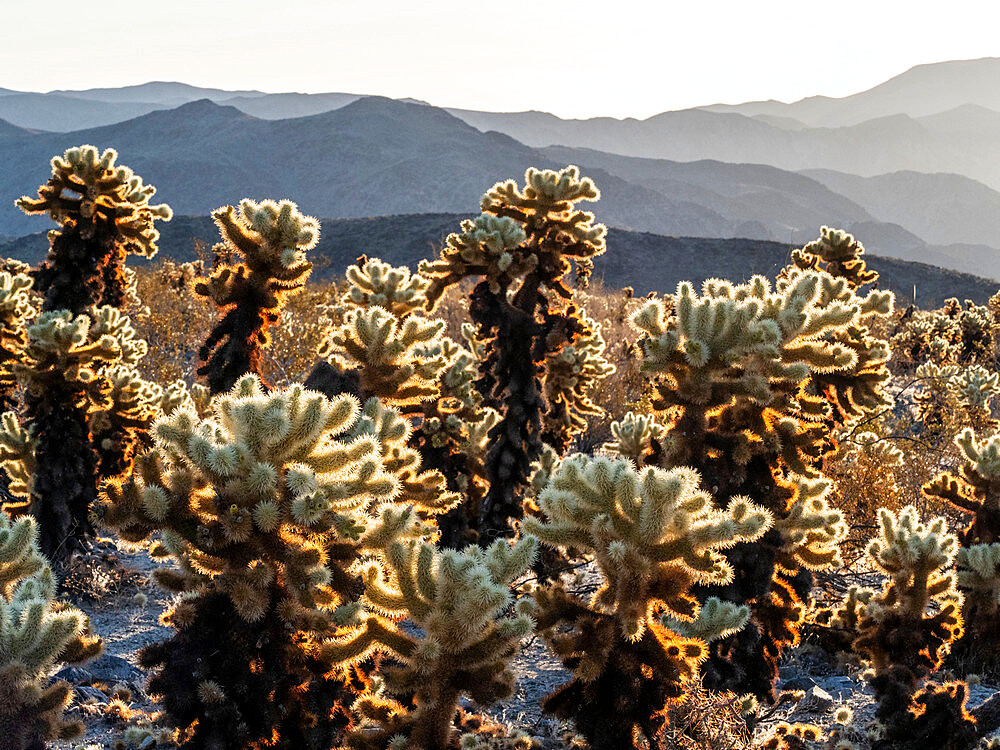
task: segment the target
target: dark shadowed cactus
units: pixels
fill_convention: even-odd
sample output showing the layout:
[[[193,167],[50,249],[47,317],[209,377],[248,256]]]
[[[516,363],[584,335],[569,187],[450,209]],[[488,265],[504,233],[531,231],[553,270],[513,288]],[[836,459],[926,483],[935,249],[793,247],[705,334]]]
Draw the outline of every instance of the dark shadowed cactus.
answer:
[[[350,704],[367,680],[354,663],[340,664],[333,643],[369,626],[391,628],[391,622],[358,603],[364,588],[356,568],[365,560],[377,561],[380,551],[397,539],[425,539],[433,530],[421,519],[448,508],[430,492],[444,481],[423,473],[405,450],[406,422],[372,399],[361,412],[355,398],[343,394],[332,399],[298,386],[266,393],[256,376],[244,376],[230,393],[214,398],[211,416],[203,419],[187,406],[156,422],[154,451],[140,458],[132,478],[107,486],[102,519],[127,542],[138,544],[159,533],[155,554],[172,557],[178,568],[157,570],[158,582],[183,596],[163,620],[177,630],[167,642],[146,648],[140,661],[155,672],[149,687],[161,695],[170,721],[187,732],[186,748],[221,748],[239,736],[244,746],[328,750],[351,723]]]
[[[643,369],[653,381],[654,420],[633,417],[618,424],[616,442],[629,456],[667,468],[686,465],[698,468],[705,488],[721,496],[746,495],[773,514],[774,527],[753,545],[738,544],[726,553],[738,573],[730,585],[705,590],[735,604],[751,603],[751,623],[739,633],[711,644],[711,659],[704,669],[706,686],[752,692],[760,698],[770,698],[781,651],[796,642],[813,570],[837,563],[837,544],[847,532],[840,515],[826,504],[827,485],[817,470],[830,446],[828,431],[835,404],[849,404],[854,411],[874,408],[883,402],[881,375],[870,381],[858,368],[861,355],[851,331],[859,331],[864,316],[889,314],[892,294],[874,291],[860,297],[845,278],[835,278],[824,271],[788,268],[773,285],[761,276],[739,286],[719,279],[706,280],[700,294],[686,281],[668,301],[652,300],[632,318],[642,333]],[[865,346],[874,359],[882,359],[878,343],[866,341]],[[820,395],[812,386],[821,380],[833,384]]]
[[[707,643],[743,628],[750,614],[748,607],[711,599],[702,604],[693,593],[694,584],[724,584],[733,580],[733,570],[722,552],[734,544],[759,539],[771,524],[770,514],[743,498],[733,498],[725,509],[715,507],[709,494],[698,489],[699,475],[686,467],[667,471],[649,467],[638,472],[630,461],[575,455],[559,463],[537,501],[545,519],[525,518],[521,528],[554,548],[573,548],[593,556],[605,582],[589,601],[570,594],[560,585],[537,590],[537,628],[566,667],[573,670],[574,678],[545,699],[544,710],[574,721],[594,750],[620,750],[652,744],[665,720],[665,709],[681,696],[707,654]]]
[[[486,406],[496,409],[502,418],[490,433],[491,445],[487,463],[489,487],[479,525],[486,538],[509,533],[509,521],[523,516],[520,496],[528,481],[531,466],[545,441],[564,452],[579,423],[569,416],[569,409],[582,403],[572,395],[564,404],[548,402],[556,394],[545,391],[546,360],[577,346],[576,356],[586,356],[583,342],[589,339],[597,346],[596,332],[581,315],[566,278],[575,263],[578,278],[585,280],[591,271],[593,258],[605,251],[606,226],[595,223],[593,214],[576,208],[579,202],[599,199],[597,187],[572,166],[559,171],[528,169],[523,189],[512,180],[498,183],[482,197],[482,216],[463,222],[461,232],[449,236],[439,259],[421,264],[421,273],[432,279],[425,295],[431,308],[446,288],[469,277],[479,281],[471,295],[470,313],[484,348],[477,387]],[[546,424],[544,417],[548,409],[567,412]]]

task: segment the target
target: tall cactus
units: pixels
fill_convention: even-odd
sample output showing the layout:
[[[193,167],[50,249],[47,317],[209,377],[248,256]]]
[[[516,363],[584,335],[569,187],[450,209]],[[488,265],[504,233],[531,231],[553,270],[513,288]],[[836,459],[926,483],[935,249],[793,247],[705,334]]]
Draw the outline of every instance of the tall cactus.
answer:
[[[62,715],[72,696],[70,685],[63,680],[49,681],[49,674],[56,663],[80,664],[101,653],[102,642],[91,634],[88,620],[80,611],[55,600],[55,578],[36,545],[37,527],[33,518],[24,518],[12,523],[4,513],[0,512],[0,736],[3,747],[12,750],[44,750],[46,741],[72,739],[83,731],[81,722],[66,721]]]
[[[489,487],[481,523],[486,537],[509,534],[509,520],[523,516],[520,496],[530,474],[530,467],[546,440],[561,452],[567,447],[575,426],[573,420],[557,420],[548,431],[542,422],[547,409],[555,406],[547,402],[544,383],[546,358],[595,334],[580,315],[566,277],[575,262],[579,279],[587,279],[594,257],[605,251],[606,226],[595,223],[593,214],[576,208],[581,201],[596,201],[600,195],[592,180],[580,177],[578,168],[572,166],[559,171],[527,169],[524,189],[511,180],[495,184],[482,198],[482,216],[462,223],[462,232],[450,235],[439,259],[421,264],[421,272],[432,280],[426,294],[431,308],[446,288],[469,277],[479,281],[472,293],[470,312],[485,349],[477,385],[486,406],[497,409],[502,419],[490,434]]]
[[[261,376],[261,352],[269,343],[269,327],[276,322],[285,299],[303,288],[313,265],[305,259],[305,252],[315,246],[319,238],[319,221],[302,214],[294,203],[287,201],[258,203],[248,199],[241,201],[238,209],[228,206],[215,210],[212,215],[224,241],[215,247],[217,255],[235,255],[243,258],[241,262],[220,264],[208,278],[197,280],[195,292],[209,299],[219,308],[222,316],[199,351],[203,363],[197,374],[206,377],[211,393],[217,394],[229,391],[242,376],[249,373]]]
[[[728,583],[734,571],[721,552],[736,543],[758,540],[771,523],[770,514],[743,498],[734,498],[725,509],[715,508],[709,495],[698,489],[699,477],[696,471],[680,468],[668,472],[650,467],[639,473],[629,461],[590,457],[578,454],[560,462],[537,501],[546,519],[525,518],[522,528],[552,547],[577,549],[594,556],[605,582],[589,602],[568,593],[561,585],[538,589],[538,628],[562,662],[574,671],[574,679],[545,699],[545,710],[573,720],[595,750],[641,747],[634,738],[639,735],[651,744],[664,721],[664,708],[683,693],[685,681],[697,675],[699,665],[707,654],[706,641],[720,638],[746,625],[750,609],[711,599],[703,607],[691,590],[696,583]]]
[[[125,258],[130,253],[151,259],[156,253],[159,234],[154,225],[156,220],[170,220],[172,212],[166,204],[153,205],[148,202],[157,190],[125,166],[116,164],[118,153],[110,148],[99,154],[95,146],[86,145],[69,149],[61,156],[53,157],[51,178],[38,189],[38,198],[23,197],[16,203],[26,214],[47,214],[61,226],[49,234],[51,248],[47,259],[35,273],[36,287],[44,296],[43,311],[67,309],[77,315],[90,306],[108,305],[120,308],[125,306],[128,285],[125,273]]]

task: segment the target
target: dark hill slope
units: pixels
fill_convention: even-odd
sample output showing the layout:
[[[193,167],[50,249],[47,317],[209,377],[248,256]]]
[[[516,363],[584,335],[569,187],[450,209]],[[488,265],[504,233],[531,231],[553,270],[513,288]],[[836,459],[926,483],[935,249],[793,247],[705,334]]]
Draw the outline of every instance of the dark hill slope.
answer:
[[[611,228],[607,253],[596,260],[595,275],[611,287],[632,286],[640,296],[653,291],[671,294],[682,279],[700,283],[708,278],[721,277],[741,282],[756,273],[772,277],[789,261],[791,247],[783,243],[742,239],[713,239],[665,236]],[[418,214],[367,218],[323,220],[320,243],[312,253],[318,279],[342,274],[344,268],[362,254],[415,268],[420,259],[435,256],[448,233],[457,230],[465,214]],[[998,282],[917,262],[870,256],[869,264],[881,273],[880,285],[897,293],[901,303],[911,301],[915,285],[919,305],[926,307],[938,306],[947,297],[969,298],[982,303],[997,291]],[[161,256],[183,261],[196,259],[195,243],[211,246],[219,237],[214,225],[208,217],[179,216],[162,227]],[[48,244],[43,232],[0,244],[0,256],[12,256],[36,264],[44,255]]]

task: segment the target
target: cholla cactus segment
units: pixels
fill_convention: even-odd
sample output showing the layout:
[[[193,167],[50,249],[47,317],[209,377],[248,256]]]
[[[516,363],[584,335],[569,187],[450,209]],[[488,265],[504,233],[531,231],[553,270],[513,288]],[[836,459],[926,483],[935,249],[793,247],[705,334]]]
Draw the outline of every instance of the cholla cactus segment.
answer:
[[[461,501],[461,495],[445,490],[445,477],[438,470],[421,470],[421,458],[419,453],[408,444],[413,428],[396,410],[385,406],[378,398],[372,397],[366,401],[358,419],[347,435],[354,440],[372,438],[378,445],[384,471],[394,479],[398,490],[393,499],[398,503],[411,505],[424,517],[436,515],[447,511]]]
[[[918,365],[928,361],[941,365],[955,364],[960,365],[978,364],[990,367],[995,361],[996,344],[993,333],[997,326],[997,296],[986,305],[978,305],[970,300],[965,300],[964,304],[955,298],[946,299],[942,307],[935,310],[910,310],[892,337],[893,349],[911,362]]]
[[[979,422],[989,420],[993,401],[1000,393],[1000,375],[979,365],[960,366],[956,365],[938,365],[932,362],[926,362],[917,368],[914,376],[921,381],[922,389],[915,397],[922,419],[926,422],[942,422],[949,407],[958,406]]]
[[[958,569],[958,588],[966,593],[967,599],[976,601],[976,615],[982,617],[996,618],[1000,604],[1000,544],[994,543],[960,548],[955,556]]]
[[[249,373],[260,374],[261,351],[270,341],[268,328],[278,320],[284,300],[304,287],[312,267],[304,253],[315,246],[319,237],[319,224],[316,219],[302,214],[294,203],[243,200],[238,210],[228,205],[212,213],[224,241],[217,249],[217,254],[242,257],[243,261],[222,264],[206,279],[197,280],[195,293],[209,298],[224,314],[199,352],[204,364],[197,372],[206,377],[213,394],[228,391],[242,375]]]
[[[630,411],[621,420],[613,421],[610,428],[614,440],[603,445],[603,449],[629,459],[639,466],[646,464],[646,458],[661,450],[659,444],[668,429],[658,422],[652,414],[639,414]]]
[[[728,584],[734,572],[720,551],[738,542],[757,539],[770,527],[771,515],[744,499],[735,498],[725,510],[715,508],[709,495],[697,489],[699,476],[690,469],[663,470],[648,468],[639,473],[629,461],[575,455],[561,462],[537,502],[547,520],[525,519],[523,528],[549,545],[582,549],[593,554],[606,580],[590,604],[598,611],[615,615],[626,638],[640,640],[655,606],[664,606],[676,616],[689,619],[696,615],[697,605],[685,590],[695,582]],[[676,595],[660,600],[662,591],[674,591]]]
[[[155,423],[156,452],[142,460],[139,471],[126,483],[108,486],[104,520],[127,541],[140,542],[158,529],[167,530],[163,542],[182,569],[188,590],[198,590],[209,584],[226,593],[241,616],[253,622],[267,614],[276,585],[287,620],[295,623],[297,614],[333,604],[320,551],[323,537],[357,539],[367,532],[381,533],[383,523],[398,523],[397,513],[381,520],[380,504],[399,493],[398,481],[383,470],[377,441],[369,436],[337,440],[357,421],[358,405],[346,395],[332,401],[298,386],[268,396],[255,376],[246,376],[225,396],[214,399],[214,417],[203,421],[191,411],[179,410]],[[279,533],[287,535],[283,544],[274,542]],[[232,564],[245,559],[253,564]]]
[[[78,314],[88,306],[106,304],[122,307],[126,304],[128,283],[124,263],[127,253],[152,258],[157,251],[158,232],[154,225],[157,220],[170,220],[173,214],[167,205],[149,203],[156,190],[127,167],[116,164],[117,154],[113,148],[100,153],[91,145],[68,149],[61,157],[52,158],[52,173],[47,183],[39,188],[37,198],[22,197],[16,204],[27,214],[47,214],[62,227],[50,233],[51,251],[37,274],[37,287],[46,296],[44,310],[68,309]]]
[[[499,540],[485,550],[473,546],[461,551],[439,551],[425,542],[395,542],[387,549],[388,579],[380,565],[369,565],[364,571],[366,605],[394,619],[406,616],[423,631],[421,638],[396,630],[381,646],[400,661],[403,666],[387,674],[385,691],[364,696],[354,705],[362,723],[347,744],[353,748],[386,750],[401,736],[408,738],[404,746],[422,750],[457,747],[459,732],[454,723],[459,698],[464,692],[483,707],[513,693],[514,675],[508,665],[521,640],[533,630],[533,600],[521,599],[512,609],[511,583],[526,572],[535,556],[536,540],[529,535],[512,545]],[[336,654],[366,653],[368,641],[379,642],[380,628],[356,631],[348,640],[327,642],[323,648],[333,652],[332,661],[342,661]],[[408,710],[391,698],[394,694],[402,699],[414,694],[416,709]]]
[[[0,731],[5,746],[15,750],[32,750],[43,746],[46,740],[69,739],[79,735],[83,728],[81,722],[66,722],[62,715],[72,696],[71,687],[64,681],[50,681],[49,674],[58,662],[80,664],[97,655],[102,647],[100,640],[91,634],[88,620],[80,611],[55,601],[55,580],[51,570],[36,546],[37,533],[34,519],[26,518],[13,522],[0,512]]]
[[[108,406],[108,383],[97,375],[104,364],[118,360],[123,352],[120,342],[111,334],[99,334],[90,317],[86,315],[73,316],[68,310],[42,313],[28,329],[28,342],[23,360],[15,365],[15,373],[27,380],[29,390],[40,393],[50,386],[52,381],[57,380],[75,384],[86,393],[95,407]]]
[[[730,582],[733,570],[721,552],[741,540],[756,540],[769,528],[770,514],[738,497],[724,510],[715,508],[707,494],[698,490],[698,473],[684,467],[669,472],[650,467],[640,472],[626,459],[591,458],[577,453],[553,468],[549,485],[536,500],[545,520],[529,516],[521,527],[550,546],[578,549],[594,556],[605,582],[588,603],[570,595],[560,585],[537,590],[539,606],[538,627],[558,657],[575,672],[575,679],[548,697],[544,709],[564,718],[573,718],[592,746],[596,749],[638,747],[637,735],[651,741],[660,727],[666,703],[682,694],[684,681],[693,678],[708,652],[704,639],[683,634],[685,629],[716,637],[746,622],[746,610],[715,602],[704,612],[690,590],[696,582]],[[613,718],[601,711],[612,700],[616,708]]]
[[[580,323],[582,331],[575,341],[549,353],[545,362],[545,396],[550,408],[545,414],[544,429],[551,437],[545,440],[551,444],[568,444],[571,438],[587,428],[587,416],[601,416],[604,410],[591,399],[594,390],[603,379],[614,373],[616,368],[604,356],[606,346],[600,330],[600,325],[585,316],[581,316]]]
[[[419,315],[412,315],[402,320],[379,306],[366,309],[355,309],[348,312],[342,325],[332,331],[320,351],[320,356],[329,358],[344,370],[359,370],[362,391],[367,395],[384,399],[388,403],[400,407],[412,407],[438,395],[437,379],[448,363],[441,337],[445,321],[430,321]]]
[[[782,536],[782,548],[777,561],[778,567],[790,576],[800,568],[819,570],[842,566],[839,544],[847,537],[848,528],[840,511],[830,507],[828,500],[830,483],[824,479],[815,480],[796,478],[793,485],[794,493],[787,513],[773,523]]]
[[[908,506],[897,515],[885,509],[880,512],[880,535],[869,544],[867,553],[874,566],[888,576],[889,580],[880,596],[868,601],[859,628],[862,634],[855,645],[869,655],[877,672],[883,672],[893,665],[902,664],[922,676],[937,668],[948,644],[960,635],[962,595],[955,589],[956,577],[951,569],[958,547],[958,537],[948,532],[945,520],[939,516],[925,524],[920,522],[915,508]]]
[[[426,307],[427,302],[425,293],[430,281],[418,273],[412,273],[404,266],[395,267],[376,258],[374,259],[361,259],[358,264],[349,266],[344,273],[350,285],[342,298],[342,302],[346,305],[367,309],[373,307],[383,308],[396,318],[402,319],[413,313]]]
[[[23,274],[13,274],[0,270],[0,408],[11,408],[13,404],[13,396],[16,384],[13,366],[21,357],[27,341],[26,325],[38,313],[30,293],[33,282],[30,276]]]
[[[749,622],[750,610],[746,605],[738,605],[713,597],[706,600],[699,610],[695,620],[687,621],[668,615],[663,615],[662,624],[685,638],[694,638],[707,642],[724,638],[741,630]]]
[[[16,498],[28,498],[31,493],[32,478],[35,470],[35,442],[30,431],[22,425],[16,413],[8,411],[0,415],[0,466],[6,473],[9,479],[8,491]],[[26,504],[18,506],[11,505],[4,508],[9,512],[19,516],[27,508]]]
[[[853,289],[877,281],[879,274],[875,271],[867,268],[863,257],[866,249],[854,236],[842,230],[834,229],[824,225],[820,228],[820,238],[806,244],[801,249],[792,251],[792,263],[801,270],[820,270],[828,272],[833,276],[846,279]]]

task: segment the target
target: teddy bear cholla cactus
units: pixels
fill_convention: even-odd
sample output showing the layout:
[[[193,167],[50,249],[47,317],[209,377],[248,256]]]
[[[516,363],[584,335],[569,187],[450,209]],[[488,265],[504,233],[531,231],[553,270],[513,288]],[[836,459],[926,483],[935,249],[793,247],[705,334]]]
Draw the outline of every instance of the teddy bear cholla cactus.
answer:
[[[787,269],[774,286],[758,275],[742,286],[715,279],[706,281],[700,295],[685,281],[668,303],[653,299],[632,318],[642,332],[643,370],[654,379],[653,409],[664,428],[655,449],[642,449],[663,468],[689,464],[700,471],[705,485],[720,496],[749,495],[774,515],[774,528],[753,546],[738,545],[726,554],[739,573],[721,596],[735,603],[753,602],[751,624],[728,640],[714,644],[711,661],[705,671],[706,686],[751,692],[761,698],[770,697],[781,650],[797,641],[803,601],[811,587],[810,569],[836,560],[830,553],[846,529],[820,497],[821,507],[811,506],[809,524],[824,536],[822,555],[789,555],[789,545],[799,545],[787,524],[791,523],[802,488],[796,476],[817,477],[816,465],[830,448],[827,421],[831,416],[831,401],[868,408],[885,402],[874,383],[846,380],[822,395],[808,390],[813,376],[855,371],[859,352],[839,335],[843,329],[858,325],[863,315],[889,312],[892,296],[877,291],[860,298],[843,278],[836,279],[824,272]]]
[[[951,566],[959,544],[956,536],[948,532],[945,520],[939,517],[920,524],[916,509],[908,505],[898,515],[884,509],[880,513],[880,534],[869,545],[867,555],[876,568],[889,577],[881,593],[856,595],[860,613],[853,648],[870,659],[875,673],[872,681],[879,703],[877,714],[884,726],[885,737],[877,747],[894,748],[916,748],[931,745],[957,749],[972,747],[977,740],[976,719],[965,710],[968,687],[965,683],[938,684],[929,680],[962,630],[962,596],[955,588],[956,578]]]
[[[938,365],[932,362],[925,362],[916,369],[915,376],[921,386],[914,396],[920,421],[929,429],[950,434],[958,432],[960,426],[971,426],[982,429],[993,424],[991,416],[993,400],[1000,394],[1000,375],[979,365],[960,366],[956,365]]]
[[[605,251],[606,226],[595,223],[593,214],[576,208],[579,202],[597,200],[600,194],[591,180],[580,177],[578,168],[570,166],[560,171],[527,169],[524,189],[511,180],[498,183],[483,196],[481,217],[463,222],[460,232],[449,236],[439,259],[421,264],[421,273],[432,279],[426,294],[431,308],[446,288],[469,277],[479,280],[470,297],[470,313],[484,347],[477,387],[487,406],[498,410],[502,421],[493,429],[489,460],[489,489],[480,523],[487,536],[509,534],[508,520],[523,515],[520,495],[544,440],[560,443],[552,447],[563,450],[571,437],[574,423],[564,421],[555,429],[546,430],[542,420],[547,408],[544,379],[546,358],[595,333],[585,326],[565,277],[575,262],[579,279],[589,276],[593,258]]]
[[[42,750],[47,740],[71,739],[83,731],[82,723],[65,721],[62,713],[72,698],[72,689],[64,680],[50,681],[49,674],[56,663],[80,664],[101,653],[102,642],[91,634],[88,619],[79,611],[55,600],[55,580],[51,570],[36,547],[37,529],[35,519],[25,518],[13,522],[0,511],[0,736],[3,747],[12,750]]]
[[[734,498],[724,510],[714,507],[708,494],[698,489],[699,475],[686,467],[667,472],[653,467],[638,471],[629,461],[575,455],[558,463],[537,502],[545,518],[526,517],[521,528],[552,547],[577,549],[594,556],[605,582],[589,602],[568,593],[561,585],[538,589],[538,629],[567,667],[575,671],[574,679],[546,699],[544,709],[574,721],[595,750],[634,747],[634,734],[652,741],[663,721],[666,705],[682,694],[684,680],[694,677],[707,652],[704,640],[721,637],[745,624],[749,610],[716,600],[701,606],[691,590],[695,583],[722,584],[731,581],[733,571],[721,551],[737,542],[758,539],[770,525],[770,514],[742,498]],[[674,631],[687,630],[689,637]]]
[[[360,696],[353,707],[362,723],[346,739],[346,746],[360,750],[441,750],[460,747],[461,726],[456,724],[459,696],[466,694],[483,707],[511,694],[515,678],[508,665],[521,640],[533,627],[531,598],[521,599],[507,615],[512,602],[510,584],[529,568],[538,542],[527,536],[512,545],[499,540],[485,550],[471,546],[462,551],[451,550],[439,551],[427,542],[393,542],[385,552],[386,564],[367,563],[363,575],[366,587],[363,602],[368,607],[396,620],[407,616],[422,632],[419,636],[398,628],[388,629],[381,620],[370,618],[365,627],[348,638],[326,642],[323,649],[331,661],[346,663],[366,655],[376,648],[389,654],[400,663],[387,668],[380,686]]]
[[[957,554],[959,589],[966,593],[964,612],[966,635],[952,649],[958,655],[993,659],[1000,648],[1000,625],[997,620],[1000,609],[1000,435],[995,434],[978,441],[973,430],[967,428],[954,440],[966,460],[957,473],[944,472],[922,488],[925,495],[947,501],[970,519],[959,535],[961,546]]]
[[[43,311],[66,309],[77,315],[92,305],[125,306],[129,294],[124,262],[128,253],[150,258],[156,254],[159,235],[153,223],[158,220],[169,220],[173,214],[166,204],[153,205],[148,202],[156,191],[127,167],[115,164],[119,154],[112,148],[100,153],[94,146],[86,145],[69,149],[61,156],[53,157],[51,178],[38,189],[38,198],[22,197],[16,204],[27,214],[47,214],[62,226],[49,234],[51,248],[47,259],[35,273],[36,287],[44,296]]]
[[[358,402],[347,394],[331,399],[297,386],[267,394],[256,376],[245,376],[231,391],[212,400],[213,417],[202,420],[190,409],[180,409],[155,423],[155,450],[139,459],[131,479],[107,486],[102,519],[127,542],[142,543],[158,532],[163,542],[153,552],[170,555],[179,569],[160,569],[155,576],[162,585],[183,595],[164,620],[178,631],[168,642],[149,647],[141,656],[142,665],[156,670],[150,690],[162,694],[170,721],[189,732],[188,747],[221,747],[238,735],[248,744],[328,749],[348,722],[352,676],[324,658],[323,641],[364,626],[366,618],[377,616],[360,610],[357,600],[363,590],[356,565],[400,537],[413,538],[430,532],[420,520],[422,508],[409,497],[407,506],[391,502],[405,485],[406,473],[389,475],[379,440],[405,439],[393,422],[381,418],[370,404],[359,418]]]
[[[0,270],[0,409],[5,411],[13,408],[17,382],[13,366],[22,357],[27,341],[26,325],[36,316],[37,311],[30,294],[33,281],[27,274],[13,274]]]
[[[92,444],[89,416],[92,412],[114,406],[109,398],[110,384],[100,373],[107,364],[121,360],[126,336],[113,307],[101,308],[96,324],[88,315],[72,316],[68,311],[44,312],[28,329],[28,342],[22,358],[14,367],[16,375],[25,381],[28,418],[24,431],[12,411],[4,415],[5,432],[0,434],[0,457],[16,484],[11,490],[25,499],[6,504],[6,511],[17,514],[29,512],[39,521],[41,550],[50,558],[62,562],[93,532],[88,515],[97,494],[99,457]]]
[[[237,209],[231,206],[219,208],[212,215],[224,241],[214,247],[217,257],[238,255],[243,261],[222,263],[206,278],[195,282],[195,293],[210,299],[219,309],[222,316],[199,351],[203,364],[197,373],[206,377],[212,394],[229,391],[240,377],[248,373],[260,375],[262,351],[270,341],[268,328],[277,321],[285,299],[303,289],[312,267],[304,253],[318,244],[320,224],[316,219],[302,214],[294,203],[287,200],[256,202],[245,198]]]

